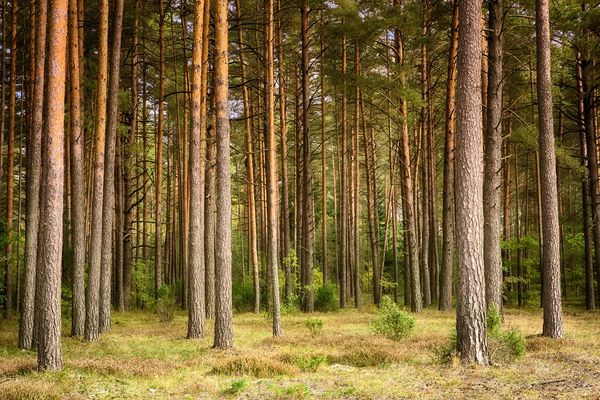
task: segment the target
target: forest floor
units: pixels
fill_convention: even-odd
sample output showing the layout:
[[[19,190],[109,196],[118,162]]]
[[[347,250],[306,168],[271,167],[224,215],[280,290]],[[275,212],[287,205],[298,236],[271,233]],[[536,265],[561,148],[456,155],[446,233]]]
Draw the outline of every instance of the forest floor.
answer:
[[[270,334],[271,323],[264,315],[236,314],[234,318],[235,349],[231,351],[211,350],[212,321],[206,325],[207,338],[195,341],[185,340],[187,316],[178,312],[170,325],[161,325],[155,314],[140,312],[114,313],[112,332],[103,335],[98,343],[91,343],[65,336],[63,340],[64,371],[54,373],[35,373],[35,353],[16,349],[18,322],[12,321],[0,325],[0,399],[202,399],[225,398],[258,399],[309,399],[486,398],[600,399],[600,312],[565,311],[565,340],[557,341],[539,338],[542,320],[540,310],[506,310],[505,326],[516,328],[526,337],[526,355],[520,359],[487,367],[463,366],[456,362],[441,364],[438,350],[448,345],[455,320],[454,314],[428,310],[416,316],[416,329],[410,337],[397,341],[391,341],[373,333],[369,324],[374,316],[374,309],[341,311],[336,313],[307,315],[296,313],[283,316],[284,338],[273,339]],[[324,322],[321,334],[312,336],[306,324],[307,318],[319,318]],[[68,320],[62,330],[68,332]]]

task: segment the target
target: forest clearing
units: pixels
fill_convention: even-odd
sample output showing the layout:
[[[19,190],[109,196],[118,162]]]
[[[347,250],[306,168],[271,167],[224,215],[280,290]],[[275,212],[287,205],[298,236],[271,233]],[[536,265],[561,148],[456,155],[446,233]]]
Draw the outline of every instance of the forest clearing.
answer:
[[[459,362],[445,364],[440,361],[438,350],[447,345],[455,322],[453,315],[428,309],[417,316],[415,332],[409,337],[396,342],[374,334],[369,326],[374,310],[346,310],[333,313],[316,313],[310,317],[298,312],[281,317],[287,333],[283,338],[272,338],[268,317],[250,313],[236,314],[234,320],[235,349],[226,351],[212,350],[209,338],[191,341],[185,339],[186,316],[179,312],[171,324],[161,325],[154,314],[139,312],[118,313],[114,315],[113,329],[97,343],[88,343],[76,338],[64,337],[64,371],[55,373],[36,373],[35,353],[17,350],[13,344],[17,333],[15,325],[3,326],[0,337],[0,397],[4,400],[39,399],[202,399],[225,398],[258,399],[394,399],[402,398],[443,399],[491,399],[510,398],[533,399],[597,399],[600,392],[600,316],[597,312],[579,312],[566,308],[565,320],[566,337],[558,342],[539,336],[541,314],[539,310],[507,310],[504,323],[516,328],[526,336],[526,354],[510,364],[496,360],[491,367],[462,366]],[[308,318],[322,318],[323,330],[314,337],[305,324]]]

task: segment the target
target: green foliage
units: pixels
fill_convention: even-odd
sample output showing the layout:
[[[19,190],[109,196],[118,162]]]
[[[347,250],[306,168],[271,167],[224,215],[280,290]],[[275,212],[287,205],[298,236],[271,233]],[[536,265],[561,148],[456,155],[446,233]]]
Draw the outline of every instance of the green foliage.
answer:
[[[292,357],[292,361],[294,365],[298,367],[301,371],[306,372],[316,372],[320,366],[327,363],[327,355],[297,355]]]
[[[337,289],[335,285],[330,284],[326,284],[317,288],[315,295],[314,306],[316,311],[327,312],[333,312],[339,310],[339,299],[337,293]]]
[[[232,294],[233,306],[236,311],[241,312],[247,312],[253,310],[254,298],[254,287],[252,282],[241,282],[236,285],[233,285],[233,290]]]
[[[489,307],[487,313],[486,321],[487,327],[487,331],[489,335],[494,335],[498,333],[502,324],[502,316],[498,308],[494,306],[495,307]]]
[[[132,280],[134,288],[134,294],[135,302],[139,307],[144,308],[152,305],[154,301],[153,286],[148,266],[143,261],[134,262],[132,269]]]
[[[157,314],[161,323],[164,324],[170,324],[174,318],[174,314],[176,306],[176,300],[173,289],[169,285],[163,284],[159,289],[156,300],[155,305],[155,311]]]
[[[437,360],[442,364],[448,364],[452,362],[457,356],[457,337],[456,330],[453,330],[450,334],[448,340],[444,342],[441,346],[434,348],[434,352]]]
[[[318,318],[310,318],[306,320],[305,324],[309,331],[311,336],[315,337],[320,335],[322,331],[324,323],[322,319]]]
[[[240,393],[248,387],[248,381],[245,379],[239,379],[241,380],[236,380],[232,381],[229,387],[225,390],[224,389],[224,394],[229,395],[235,395]]]
[[[384,296],[382,299],[380,308],[377,312],[377,318],[371,323],[372,328],[375,332],[393,340],[397,340],[409,336],[414,329],[415,325],[415,319],[406,312],[402,311],[398,306],[389,296]]]
[[[62,285],[64,286],[61,286],[61,309],[62,315],[71,317],[72,313],[72,305],[73,295],[71,287]]]

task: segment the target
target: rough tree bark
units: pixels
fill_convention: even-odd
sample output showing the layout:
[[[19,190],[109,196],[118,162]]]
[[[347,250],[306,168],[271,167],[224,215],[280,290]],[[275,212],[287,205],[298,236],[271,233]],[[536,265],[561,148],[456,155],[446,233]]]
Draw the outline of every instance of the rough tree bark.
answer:
[[[487,308],[502,311],[502,258],[500,245],[502,228],[500,218],[501,203],[502,109],[503,79],[502,77],[503,49],[502,33],[504,16],[503,0],[489,0],[488,59],[488,68],[487,113],[485,132],[484,178],[484,254],[486,297]]]
[[[459,20],[460,30],[457,66],[457,124],[456,147],[456,217],[458,264],[457,350],[463,361],[481,364],[488,364],[486,328],[485,287],[483,257],[483,182],[481,70],[481,2],[477,0],[459,0],[460,11]]]
[[[544,241],[543,260],[543,284],[542,291],[544,315],[543,331],[541,335],[553,338],[563,338],[563,330],[560,279],[560,249],[556,163],[554,143],[552,86],[551,77],[551,57],[549,11],[549,5],[548,0],[536,0],[536,7],[537,86],[538,101],[541,196],[543,200],[542,207],[542,229]]]
[[[102,221],[104,181],[103,177],[104,171],[106,119],[107,79],[108,71],[108,28],[109,6],[108,0],[101,0],[99,4],[100,9],[98,35],[98,66],[95,114],[95,132],[96,136],[94,154],[92,215],[91,221]],[[102,245],[102,223],[91,223],[91,230],[86,308],[85,339],[89,341],[97,341],[99,337],[100,285]]]
[[[191,114],[189,151],[190,177],[190,193],[188,259],[189,286],[188,299],[188,328],[187,337],[191,339],[204,337],[205,286],[204,281],[205,272],[203,235],[204,231],[204,217],[201,167],[204,163],[201,152],[202,130],[202,93],[205,88],[202,80],[204,37],[203,33],[205,25],[208,21],[204,20],[205,0],[194,0],[194,28],[192,40],[191,87]]]
[[[216,119],[217,151],[217,223],[215,253],[216,257],[216,298],[214,339],[213,348],[226,349],[233,347],[232,312],[232,282],[231,269],[232,259],[231,236],[231,187],[230,164],[230,141],[228,103],[228,24],[227,20],[228,4],[227,0],[217,0],[215,10],[215,65],[214,88]]]
[[[34,0],[36,13],[35,62],[34,90],[32,103],[33,107],[32,124],[28,139],[27,150],[26,215],[25,271],[22,309],[19,334],[19,348],[31,349],[33,345],[34,333],[34,314],[38,236],[40,212],[39,202],[40,198],[41,158],[44,87],[45,72],[46,32],[47,9],[48,5],[47,0]]]
[[[456,60],[458,48],[458,34],[459,0],[454,0],[451,30],[451,37],[448,64],[445,117],[445,138],[443,200],[443,216],[442,261],[440,277],[440,287],[439,310],[448,312],[452,307],[452,278],[455,259],[455,195],[454,191],[455,173],[455,143],[456,121],[455,105],[456,89]]]
[[[42,183],[45,189],[41,204],[43,211],[41,216],[36,284],[36,305],[38,329],[38,370],[58,370],[62,369],[61,344],[61,276],[63,217],[64,172],[64,111],[68,7],[67,0],[51,0],[49,4],[48,29],[48,58],[53,61],[47,64],[43,130],[45,133]]]

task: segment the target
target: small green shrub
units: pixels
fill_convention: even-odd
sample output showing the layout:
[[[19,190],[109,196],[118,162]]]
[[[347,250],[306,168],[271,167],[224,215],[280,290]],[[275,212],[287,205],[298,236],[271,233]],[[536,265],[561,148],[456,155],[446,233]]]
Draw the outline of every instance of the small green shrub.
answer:
[[[176,304],[176,300],[172,290],[170,286],[163,284],[160,288],[158,292],[157,297],[155,304],[155,311],[159,317],[159,321],[163,324],[169,324],[173,321]]]
[[[388,296],[384,296],[381,301],[381,305],[377,313],[377,318],[372,323],[372,328],[375,332],[393,340],[398,340],[411,334],[415,325],[415,319],[407,313],[401,310]]]
[[[238,394],[244,390],[248,387],[248,381],[245,379],[241,379],[239,380],[234,380],[229,387],[225,390],[224,389],[224,394],[229,395],[234,395]]]
[[[293,364],[297,366],[301,371],[308,372],[316,372],[320,366],[327,363],[327,356],[323,355],[305,356],[300,355],[298,356],[294,356],[292,359]]]
[[[488,308],[486,320],[487,330],[489,335],[495,335],[499,333],[502,323],[502,316],[500,312],[497,307],[493,306]]]
[[[448,364],[452,362],[457,356],[457,337],[456,330],[451,332],[448,340],[438,347],[434,348],[434,352],[438,361],[442,364]]]
[[[305,323],[312,337],[315,337],[320,335],[322,331],[324,323],[322,319],[316,318],[308,318]]]
[[[335,286],[331,284],[326,284],[322,286],[319,286],[316,290],[314,304],[315,310],[323,312],[336,312],[339,308],[339,299],[337,294],[337,290]]]

